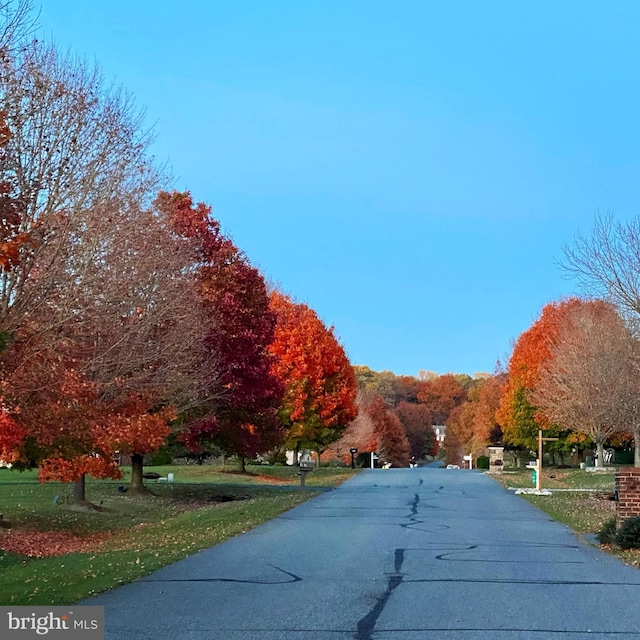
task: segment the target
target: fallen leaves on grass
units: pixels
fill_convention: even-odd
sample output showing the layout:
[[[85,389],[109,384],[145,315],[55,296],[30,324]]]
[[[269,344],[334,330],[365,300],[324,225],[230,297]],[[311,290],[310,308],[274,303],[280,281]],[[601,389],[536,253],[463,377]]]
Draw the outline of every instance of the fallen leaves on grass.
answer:
[[[264,484],[289,484],[293,482],[297,482],[299,480],[296,478],[292,478],[282,477],[263,475],[258,475],[254,477],[259,483]]]
[[[640,550],[636,549],[623,550],[612,544],[608,544],[606,545],[601,545],[601,548],[622,560],[626,564],[640,569]]]
[[[239,476],[254,480],[259,483],[268,485],[273,484],[277,485],[280,484],[289,484],[298,479],[294,477],[268,475],[251,472],[243,472],[239,470],[221,470],[219,473]]]
[[[97,533],[85,536],[78,536],[66,531],[50,531],[46,532],[32,531],[23,531],[15,529],[0,530],[0,549],[6,552],[33,557],[59,556],[71,553],[86,553],[98,550],[111,534],[107,532]]]

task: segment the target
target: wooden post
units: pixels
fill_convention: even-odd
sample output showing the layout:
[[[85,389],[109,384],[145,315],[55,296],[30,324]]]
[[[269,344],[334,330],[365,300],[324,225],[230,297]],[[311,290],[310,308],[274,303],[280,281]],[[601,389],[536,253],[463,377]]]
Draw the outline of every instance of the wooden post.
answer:
[[[543,441],[542,436],[543,432],[542,429],[539,429],[538,446],[538,461],[536,479],[536,490],[539,491],[541,490],[541,481],[542,461],[542,457]]]
[[[300,468],[299,472],[300,478],[300,490],[304,492],[305,490],[306,492],[306,474],[308,473],[308,469],[306,469]]]
[[[557,441],[559,438],[543,438],[543,430],[539,428],[538,443],[538,461],[536,477],[536,490],[539,491],[541,490],[541,480],[542,462],[543,446],[543,442],[552,441]]]

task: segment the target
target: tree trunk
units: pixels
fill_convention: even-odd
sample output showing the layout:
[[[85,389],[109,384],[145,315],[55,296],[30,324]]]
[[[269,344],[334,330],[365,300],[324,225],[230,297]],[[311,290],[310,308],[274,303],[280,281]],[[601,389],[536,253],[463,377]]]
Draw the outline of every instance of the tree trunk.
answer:
[[[244,456],[240,456],[240,469],[242,473],[246,473],[246,463],[245,458]]]
[[[148,491],[143,482],[143,455],[135,453],[131,455],[131,479],[129,487],[130,492],[139,494],[148,492]]]
[[[72,501],[75,503],[81,503],[86,501],[85,482],[86,477],[85,474],[82,474],[81,478],[75,481],[73,488]]]
[[[600,467],[604,466],[604,442],[596,442],[596,450],[597,458],[596,456],[595,466]]]
[[[634,467],[640,467],[640,425],[636,426],[634,425],[633,431],[634,443]]]

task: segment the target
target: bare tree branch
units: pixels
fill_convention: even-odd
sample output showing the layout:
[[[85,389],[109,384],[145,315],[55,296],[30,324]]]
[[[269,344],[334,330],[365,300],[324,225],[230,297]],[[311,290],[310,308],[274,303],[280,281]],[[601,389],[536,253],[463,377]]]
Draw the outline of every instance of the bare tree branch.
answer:
[[[624,224],[616,221],[611,213],[596,215],[594,228],[591,237],[578,235],[573,246],[563,247],[565,261],[559,265],[566,275],[576,280],[581,289],[591,295],[608,299],[626,313],[636,317],[640,316],[640,219],[636,218]]]

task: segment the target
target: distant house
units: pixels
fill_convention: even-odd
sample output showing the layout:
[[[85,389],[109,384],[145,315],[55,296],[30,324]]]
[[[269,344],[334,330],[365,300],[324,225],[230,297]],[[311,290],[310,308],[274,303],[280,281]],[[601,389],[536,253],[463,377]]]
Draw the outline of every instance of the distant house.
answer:
[[[438,444],[441,445],[443,444],[445,439],[446,425],[433,425],[432,427],[435,433]]]
[[[286,450],[286,464],[289,466],[300,464],[300,462],[304,460],[307,461],[316,459],[317,455],[315,451],[305,449],[303,450],[297,450],[297,460],[296,457],[296,451],[290,450]]]

